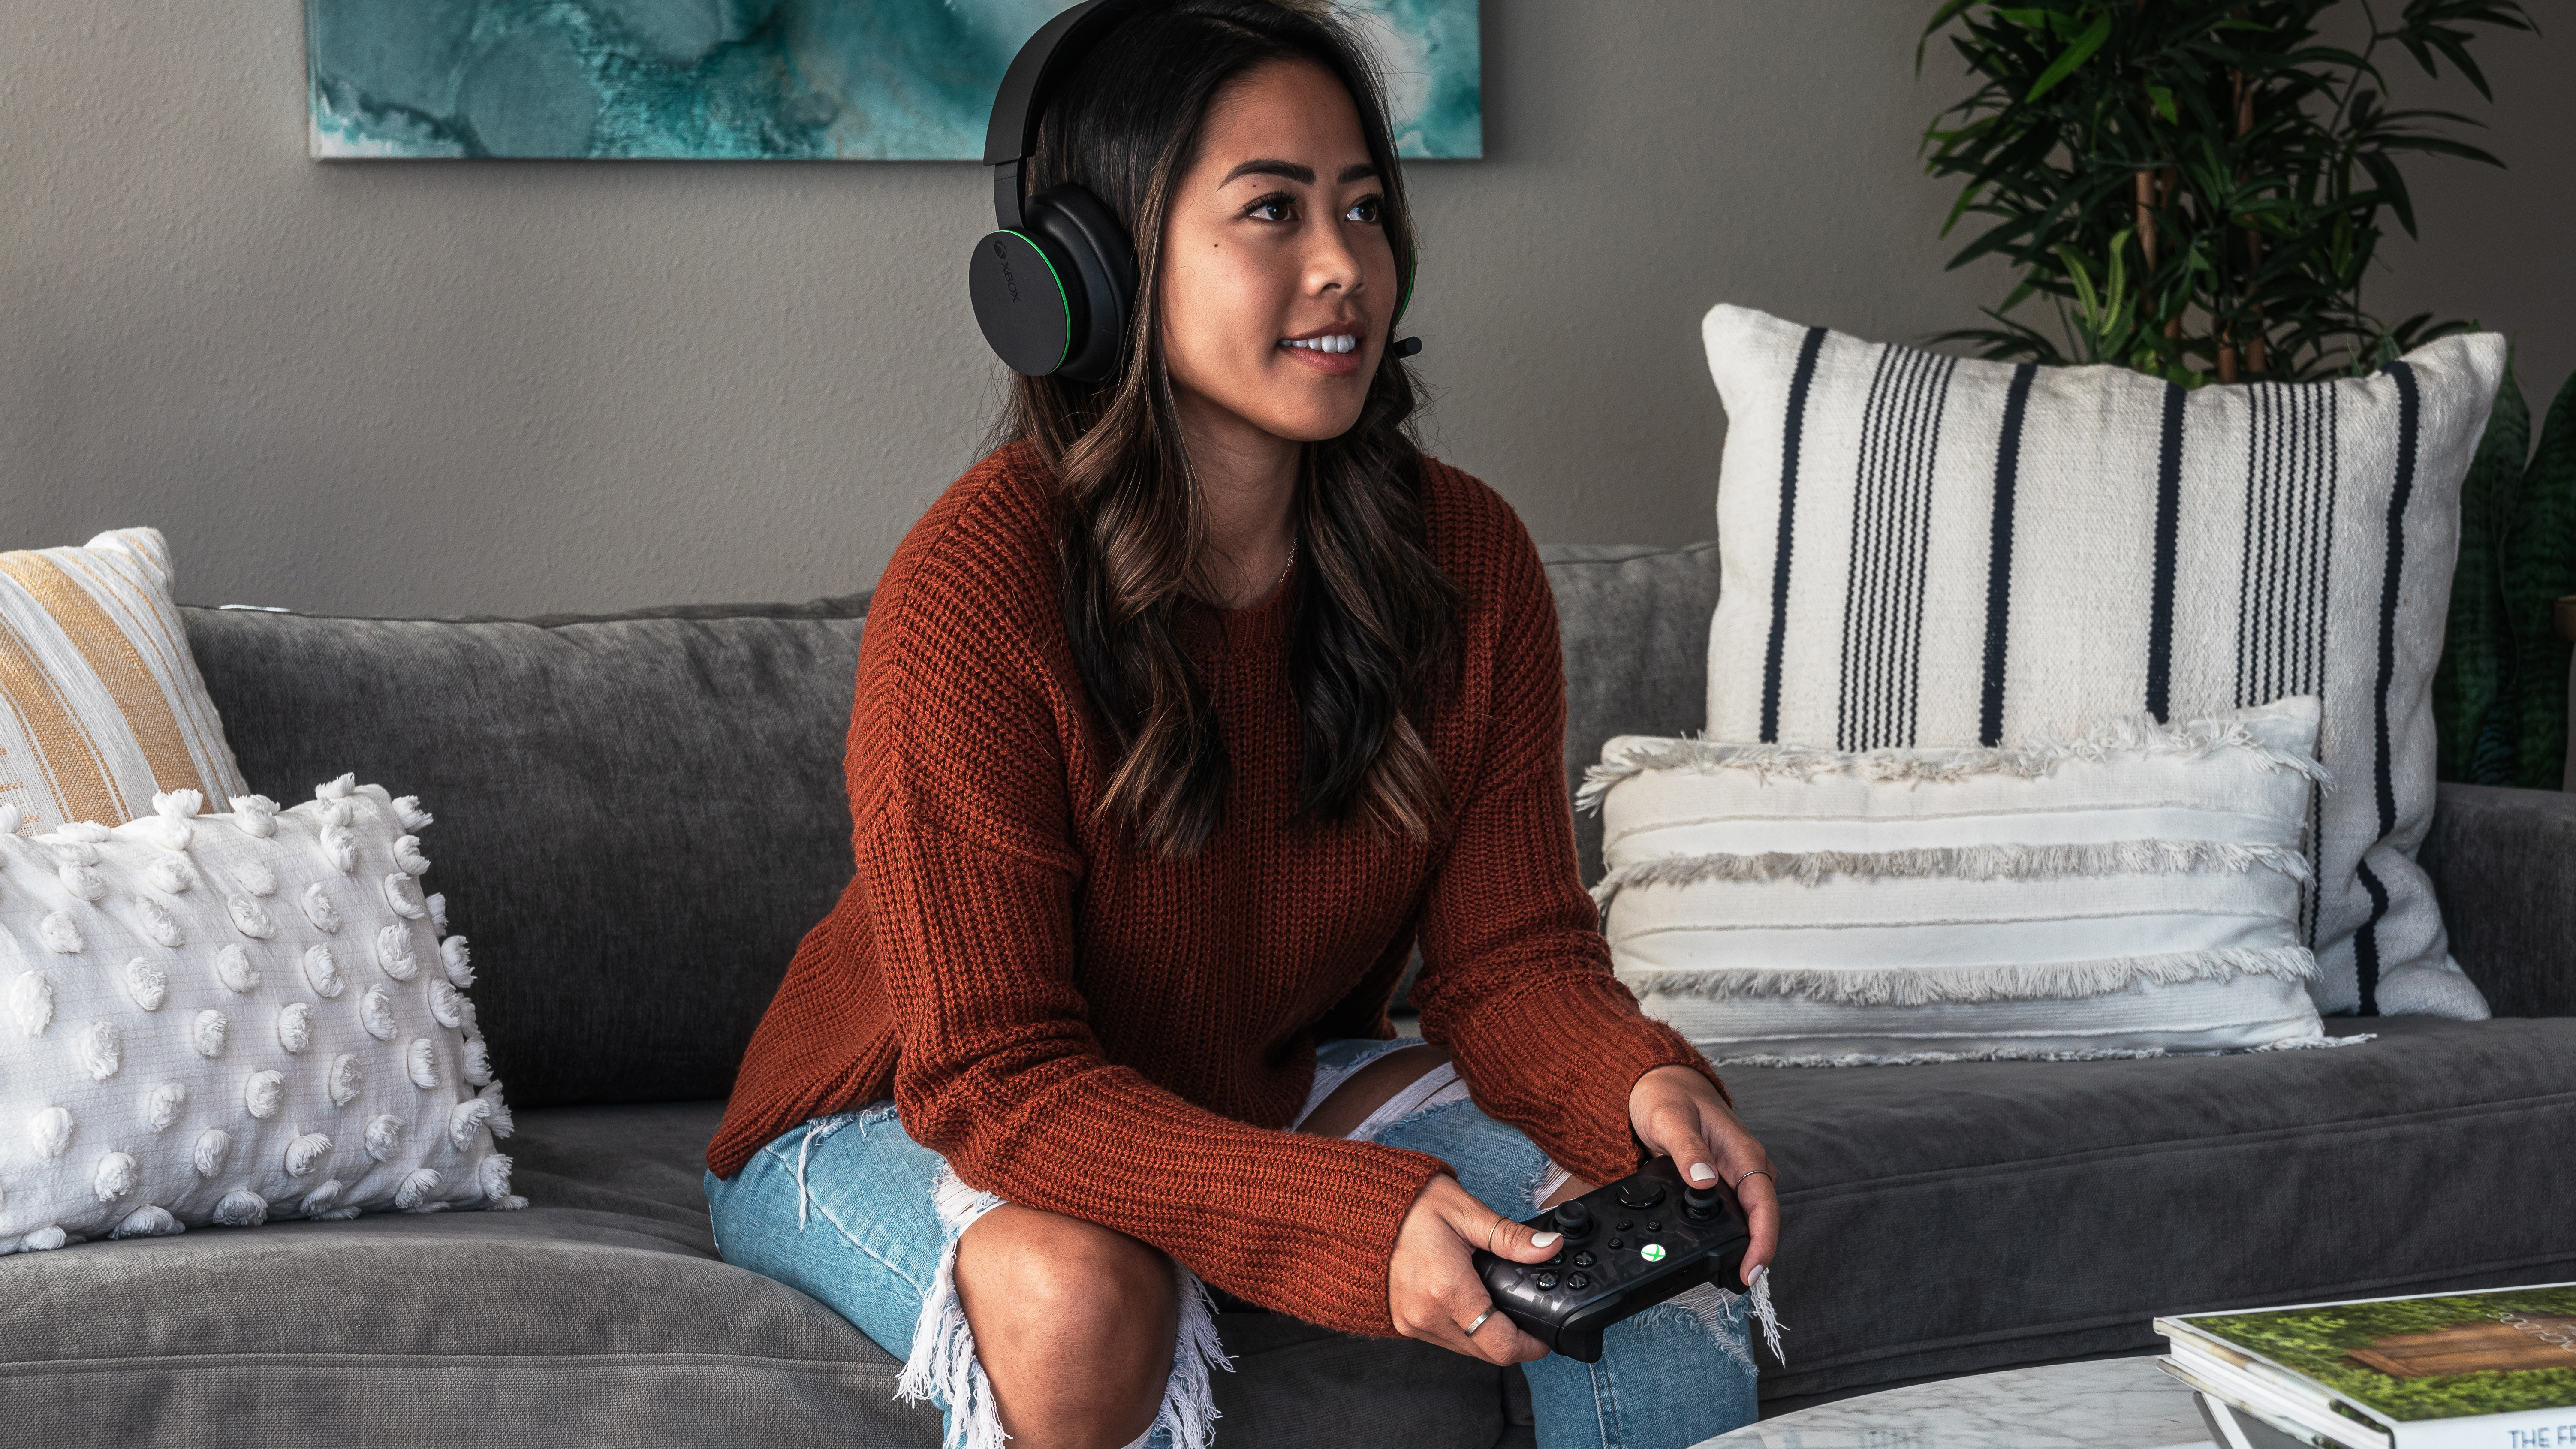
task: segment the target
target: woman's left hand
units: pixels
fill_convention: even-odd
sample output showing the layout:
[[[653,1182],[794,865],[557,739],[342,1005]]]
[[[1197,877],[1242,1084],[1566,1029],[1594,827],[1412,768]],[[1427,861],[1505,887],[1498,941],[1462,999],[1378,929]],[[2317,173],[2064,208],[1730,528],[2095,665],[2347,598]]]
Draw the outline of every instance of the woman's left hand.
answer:
[[[1661,1066],[1638,1078],[1629,1097],[1629,1118],[1636,1134],[1652,1151],[1670,1156],[1691,1183],[1723,1181],[1731,1186],[1747,1217],[1751,1239],[1738,1274],[1747,1282],[1772,1259],[1777,1240],[1780,1206],[1768,1155],[1705,1076],[1684,1066]]]

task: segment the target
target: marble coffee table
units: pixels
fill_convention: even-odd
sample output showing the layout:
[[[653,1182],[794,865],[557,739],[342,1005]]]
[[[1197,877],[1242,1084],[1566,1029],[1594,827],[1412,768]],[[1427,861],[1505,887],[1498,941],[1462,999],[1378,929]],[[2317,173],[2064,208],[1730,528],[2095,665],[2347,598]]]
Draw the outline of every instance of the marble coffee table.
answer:
[[[2168,1445],[2208,1449],[2208,1432],[2189,1390],[2154,1366],[2154,1355],[2011,1370],[1927,1383],[1845,1399],[1784,1415],[1703,1442],[1695,1449],[2168,1449]]]

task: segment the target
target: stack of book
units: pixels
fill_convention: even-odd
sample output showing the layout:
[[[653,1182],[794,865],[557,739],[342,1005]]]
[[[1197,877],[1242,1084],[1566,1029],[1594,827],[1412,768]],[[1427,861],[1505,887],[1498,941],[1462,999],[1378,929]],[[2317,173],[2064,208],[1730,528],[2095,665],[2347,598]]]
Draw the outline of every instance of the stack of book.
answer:
[[[2576,1283],[2467,1293],[2431,1295],[2157,1319],[2153,1327],[2169,1340],[2171,1354],[2159,1366],[2196,1391],[2219,1449],[2470,1449],[2576,1449]]]

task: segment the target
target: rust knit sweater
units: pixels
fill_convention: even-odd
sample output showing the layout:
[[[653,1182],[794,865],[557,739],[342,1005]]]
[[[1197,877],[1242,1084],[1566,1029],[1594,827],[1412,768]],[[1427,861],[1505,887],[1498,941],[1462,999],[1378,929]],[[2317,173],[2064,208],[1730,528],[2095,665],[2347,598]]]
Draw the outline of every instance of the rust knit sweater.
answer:
[[[967,1185],[1134,1234],[1244,1299],[1341,1330],[1389,1335],[1388,1267],[1399,1224],[1440,1161],[1416,1152],[1282,1131],[1309,1092],[1318,1038],[1392,1035],[1386,1008],[1417,933],[1425,965],[1415,992],[1426,1039],[1448,1045],[1477,1102],[1583,1178],[1606,1181],[1641,1161],[1624,1109],[1632,1082],[1656,1066],[1705,1062],[1617,983],[1578,872],[1561,757],[1565,701],[1554,603],[1533,546],[1509,505],[1467,474],[1428,464],[1424,500],[1434,560],[1465,591],[1463,693],[1432,717],[1427,740],[1450,788],[1454,832],[1425,848],[1355,820],[1338,828],[1294,824],[1301,730],[1284,658],[1303,565],[1263,603],[1237,611],[1186,603],[1175,626],[1211,690],[1235,775],[1225,823],[1194,858],[1168,863],[1121,844],[1092,818],[1110,763],[1069,649],[1058,605],[1051,481],[1030,449],[1014,444],[960,478],[909,532],[885,570],[865,629],[847,757],[857,872],[834,911],[805,938],[751,1044],[708,1163],[729,1177],[766,1141],[812,1115],[892,1096],[910,1137],[943,1154]]]

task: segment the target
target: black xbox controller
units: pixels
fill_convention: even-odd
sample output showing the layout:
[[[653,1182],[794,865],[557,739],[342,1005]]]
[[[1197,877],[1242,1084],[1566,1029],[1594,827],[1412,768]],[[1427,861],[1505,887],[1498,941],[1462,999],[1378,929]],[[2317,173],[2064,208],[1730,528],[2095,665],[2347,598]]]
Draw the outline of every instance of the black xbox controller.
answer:
[[[1524,1223],[1535,1231],[1562,1233],[1557,1254],[1541,1264],[1521,1264],[1477,1250],[1473,1261],[1498,1311],[1555,1352],[1580,1362],[1597,1362],[1602,1354],[1602,1333],[1608,1326],[1706,1281],[1742,1292],[1736,1273],[1749,1243],[1749,1228],[1734,1194],[1722,1185],[1690,1186],[1669,1157],[1656,1157],[1632,1176],[1571,1199]]]

